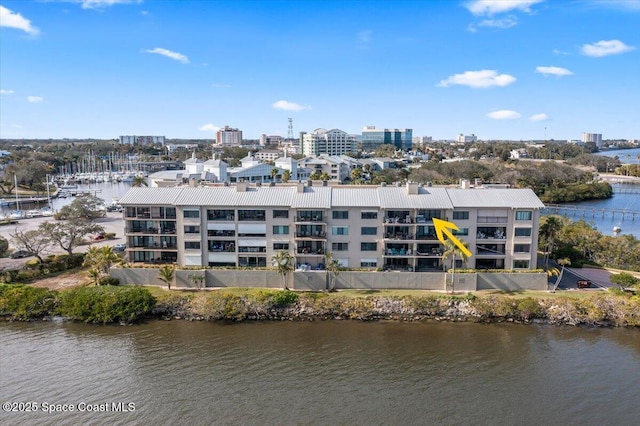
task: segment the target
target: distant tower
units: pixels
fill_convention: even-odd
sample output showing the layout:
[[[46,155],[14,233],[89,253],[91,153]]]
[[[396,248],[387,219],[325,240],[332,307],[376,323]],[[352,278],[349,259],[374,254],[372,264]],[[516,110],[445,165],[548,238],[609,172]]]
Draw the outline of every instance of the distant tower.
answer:
[[[287,138],[290,145],[293,145],[294,136],[293,129],[293,120],[292,118],[288,118],[288,134]]]

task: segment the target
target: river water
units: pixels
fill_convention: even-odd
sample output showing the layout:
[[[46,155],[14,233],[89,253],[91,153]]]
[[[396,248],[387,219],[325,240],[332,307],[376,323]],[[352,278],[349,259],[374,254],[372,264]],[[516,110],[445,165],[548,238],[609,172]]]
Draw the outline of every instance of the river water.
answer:
[[[517,424],[636,425],[640,415],[640,334],[638,330],[581,328],[503,324],[482,325],[469,323],[325,322],[304,323],[277,322],[232,324],[173,321],[155,321],[128,327],[62,323],[0,323],[0,401],[5,402],[37,402],[38,413],[0,412],[0,424],[74,425],[79,424],[281,424],[472,424],[503,425]],[[78,412],[87,405],[121,403],[130,411]],[[42,413],[42,403],[72,405],[76,412]]]

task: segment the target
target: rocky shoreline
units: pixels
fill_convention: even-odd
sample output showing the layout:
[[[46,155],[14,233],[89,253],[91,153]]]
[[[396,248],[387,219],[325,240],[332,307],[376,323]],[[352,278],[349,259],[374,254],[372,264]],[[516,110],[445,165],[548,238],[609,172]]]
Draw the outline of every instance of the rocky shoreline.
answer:
[[[338,320],[377,321],[385,320],[409,322],[424,321],[445,322],[459,322],[541,324],[565,326],[620,327],[640,327],[640,299],[606,295],[581,299],[557,297],[548,299],[516,298],[508,296],[456,297],[421,296],[385,297],[345,297],[335,296],[306,298],[304,294],[293,303],[283,306],[256,302],[240,296],[223,298],[212,295],[207,297],[193,299],[179,297],[157,303],[152,312],[152,316],[166,320],[211,321],[241,322],[246,321],[315,321]]]

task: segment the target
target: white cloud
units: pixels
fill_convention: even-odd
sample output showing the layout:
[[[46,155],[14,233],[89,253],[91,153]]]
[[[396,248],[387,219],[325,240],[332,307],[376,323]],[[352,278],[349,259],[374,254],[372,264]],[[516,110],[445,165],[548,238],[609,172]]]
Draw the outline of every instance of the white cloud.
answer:
[[[208,123],[198,128],[198,130],[203,131],[211,132],[215,133],[221,129],[211,123]]]
[[[622,42],[618,40],[603,40],[590,44],[584,44],[581,49],[582,54],[593,57],[600,57],[624,53],[634,50],[636,48],[633,46],[629,46]]]
[[[464,5],[473,15],[480,16],[486,15],[489,16],[496,14],[508,12],[515,10],[519,10],[523,12],[530,13],[532,4],[533,5],[541,2],[545,0],[477,0],[468,2]]]
[[[303,106],[298,104],[294,102],[290,102],[285,100],[280,100],[272,104],[273,108],[282,110],[287,111],[298,111],[310,109],[312,108],[309,106]]]
[[[187,64],[189,63],[189,59],[184,55],[167,49],[161,48],[153,48],[155,49],[150,49],[143,51],[149,53],[162,55],[174,60]]]
[[[27,96],[27,98],[28,102],[33,103],[39,103],[43,101],[44,99],[43,97],[35,96]]]
[[[77,4],[78,2],[82,4],[82,9],[96,9],[103,8],[111,6],[118,4],[124,4],[141,3],[143,0],[74,0]]]
[[[15,91],[11,90],[0,89],[0,94],[5,95],[10,95],[14,93],[14,92]]]
[[[440,81],[437,86],[442,87],[448,87],[451,85],[462,85],[474,88],[487,88],[496,86],[501,87],[507,86],[515,82],[516,78],[507,74],[499,74],[494,70],[481,70],[477,71],[467,71],[461,74],[455,74],[449,77],[445,80]]]
[[[522,117],[520,116],[522,115],[515,111],[509,110],[500,110],[492,112],[491,112],[485,115],[488,117],[497,120],[516,119]]]
[[[567,55],[571,54],[569,52],[561,51],[560,49],[554,48],[552,52],[556,55]]]
[[[487,19],[482,21],[477,24],[477,26],[484,27],[490,27],[494,28],[507,29],[517,25],[517,18],[513,16],[509,16],[509,17],[501,19]]]
[[[546,121],[550,118],[544,113],[538,113],[540,114],[535,114],[530,117],[529,116],[529,120],[536,122],[541,121]]]
[[[573,75],[573,72],[565,68],[558,67],[552,66],[544,67],[546,66],[538,66],[535,71],[544,75],[554,75],[559,77],[564,76]]]
[[[26,32],[31,35],[36,35],[39,33],[39,29],[33,26],[30,20],[25,18],[21,15],[19,13],[15,13],[5,7],[0,5],[0,27],[6,27],[18,29]]]

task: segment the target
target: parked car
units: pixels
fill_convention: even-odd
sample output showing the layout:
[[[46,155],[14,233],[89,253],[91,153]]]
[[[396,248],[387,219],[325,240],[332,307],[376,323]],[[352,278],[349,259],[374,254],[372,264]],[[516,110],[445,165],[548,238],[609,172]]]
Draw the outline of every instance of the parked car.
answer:
[[[33,256],[33,253],[29,252],[25,250],[17,250],[13,252],[12,252],[10,256],[13,259],[24,258],[28,257]]]
[[[577,285],[579,289],[584,288],[590,288],[591,286],[591,281],[587,280],[578,280],[577,283]]]
[[[92,238],[92,241],[101,241],[105,239],[105,234],[103,233],[97,233],[99,234],[95,234]]]
[[[113,251],[117,253],[122,252],[124,252],[126,248],[126,244],[124,243],[118,243],[113,246]]]

